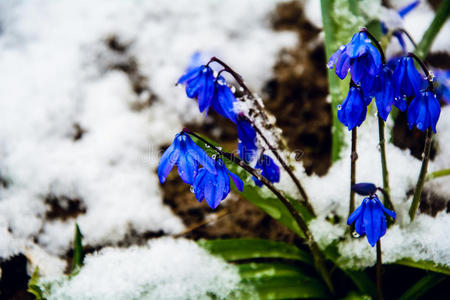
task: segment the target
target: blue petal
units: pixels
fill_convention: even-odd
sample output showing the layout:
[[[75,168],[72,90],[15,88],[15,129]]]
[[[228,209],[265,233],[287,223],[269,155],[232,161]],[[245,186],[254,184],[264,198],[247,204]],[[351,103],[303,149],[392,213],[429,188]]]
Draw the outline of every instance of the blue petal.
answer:
[[[244,119],[240,119],[237,123],[238,135],[239,141],[238,145],[239,155],[243,160],[247,162],[251,161],[256,153],[257,149],[256,140],[256,131],[248,121]]]
[[[376,217],[377,217],[375,206],[372,200],[369,200],[366,207],[364,211],[363,220],[364,226],[366,231],[367,239],[369,243],[372,247],[375,245],[378,240],[379,236],[380,223],[376,221]]]
[[[382,67],[381,55],[379,52],[373,45],[369,44],[368,44],[367,48],[369,55],[368,55],[371,59],[370,63],[368,60],[368,64],[369,62],[370,64],[369,72],[374,76],[378,74]]]
[[[214,161],[209,157],[207,153],[194,142],[188,134],[185,134],[186,139],[185,141],[187,154],[207,169],[210,173],[215,174],[216,174],[216,169],[214,165]]]
[[[366,209],[367,203],[367,199],[369,198],[365,198],[361,204],[361,210],[356,218],[355,225],[355,231],[361,236],[367,233],[366,232],[364,225],[363,219],[364,213],[367,208]]]
[[[158,175],[160,182],[161,183],[165,182],[166,179],[171,170],[177,161],[180,153],[179,151],[180,150],[175,147],[174,142],[166,150],[161,157],[158,168]]]
[[[227,172],[229,176],[230,176],[234,183],[238,191],[241,192],[243,191],[244,184],[243,182],[238,176],[227,169]]]
[[[208,68],[207,70],[203,72],[202,77],[201,89],[200,90],[197,96],[198,100],[199,108],[200,112],[203,112],[204,110],[208,110],[212,100],[215,88],[214,83],[215,85],[215,78],[214,78],[212,69]]]
[[[180,151],[180,155],[178,159],[177,164],[178,172],[180,177],[183,181],[184,182],[190,185],[194,184],[194,179],[197,174],[198,167],[198,163],[190,156],[188,154],[185,148],[181,146]]]
[[[360,215],[363,210],[363,204],[362,204],[348,217],[347,221],[347,225],[349,225],[353,224],[358,217],[360,217]]]
[[[412,2],[399,10],[398,12],[400,16],[400,17],[404,18],[405,14],[406,15],[415,8],[417,7],[420,2],[420,0],[417,0]]]
[[[407,75],[406,73],[408,80],[408,92],[407,97],[412,96],[417,94],[421,88],[424,80],[423,78],[417,70],[414,64],[414,60],[410,57],[408,57],[407,60]]]
[[[377,198],[378,202],[379,207],[380,206],[384,213],[385,213],[391,217],[391,218],[395,220],[396,218],[396,214],[395,212],[384,207],[380,200],[378,199]]]
[[[177,83],[180,84],[186,83],[188,81],[199,76],[205,66],[203,65],[198,67],[190,69],[189,71],[180,77]]]
[[[427,92],[428,95],[427,100],[428,110],[431,126],[435,134],[436,132],[436,125],[440,115],[441,110],[439,101],[437,99],[435,94],[431,92]]]
[[[237,122],[237,117],[234,111],[234,104],[237,100],[231,90],[227,85],[218,83],[216,85],[216,95],[212,101],[212,105],[216,112],[235,123]]]
[[[193,186],[194,188],[194,192],[196,199],[201,203],[204,198],[204,192],[206,180],[205,179],[208,173],[208,171],[204,168],[200,168],[197,175],[195,178]]]
[[[330,69],[332,69],[336,62],[338,58],[342,53],[344,50],[345,52],[345,46],[341,46],[330,58],[327,64],[327,67]]]
[[[208,182],[205,187],[204,193],[205,195],[205,199],[209,206],[213,209],[215,209],[220,203],[220,201],[224,199],[225,181],[225,179],[222,172],[218,172],[217,176],[209,175]]]
[[[344,79],[346,76],[349,70],[350,66],[350,58],[346,53],[342,53],[337,60],[335,70],[336,75],[341,79]]]

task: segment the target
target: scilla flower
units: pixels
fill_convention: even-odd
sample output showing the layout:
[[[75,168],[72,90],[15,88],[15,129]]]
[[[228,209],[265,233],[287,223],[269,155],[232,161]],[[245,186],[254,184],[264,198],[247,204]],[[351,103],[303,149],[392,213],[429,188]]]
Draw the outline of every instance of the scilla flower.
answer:
[[[275,163],[272,158],[264,154],[262,154],[258,160],[255,166],[255,169],[257,169],[261,170],[261,175],[265,177],[267,179],[272,183],[281,181],[280,180],[280,169]],[[253,177],[252,178],[257,186],[261,187],[262,186],[262,182],[257,179],[258,178]]]
[[[335,64],[335,71],[340,79],[344,79],[350,69],[352,80],[358,85],[365,76],[376,76],[382,67],[381,56],[377,49],[372,44],[365,32],[362,31],[353,35],[351,42],[341,47],[331,56],[327,65],[331,70]]]
[[[424,79],[417,70],[414,64],[414,61],[412,57],[401,57],[395,61],[395,67],[393,75],[394,87],[394,96],[397,100],[393,104],[402,111],[406,111],[407,103],[405,97],[413,97],[418,94],[424,83]]]
[[[436,97],[435,93],[431,91],[426,90],[420,92],[411,102],[408,109],[407,116],[410,129],[415,126],[420,130],[424,131],[430,127],[436,134],[436,125],[440,115],[441,110],[440,108],[440,104]]]
[[[158,176],[161,183],[165,181],[168,175],[175,164],[177,165],[178,172],[182,180],[186,183],[192,185],[198,172],[198,165],[201,164],[211,173],[216,174],[215,162],[196,144],[193,141],[187,133],[181,132],[176,135],[173,142],[163,154],[160,160],[158,168]]]
[[[374,95],[379,116],[380,116],[385,122],[389,114],[392,109],[392,107],[394,100],[394,83],[392,79],[392,70],[387,65],[382,68],[379,74],[375,78],[373,85],[373,97]]]
[[[387,227],[385,213],[394,219],[395,219],[396,215],[394,211],[389,210],[385,208],[375,194],[373,194],[363,200],[361,204],[349,217],[347,221],[348,226],[355,223],[355,230],[360,236],[365,234],[370,245],[373,247],[377,242],[386,232]]]
[[[365,98],[360,88],[356,86],[351,86],[349,90],[348,94],[346,98],[341,105],[338,106],[338,110],[337,114],[339,121],[349,128],[347,130],[351,130],[357,126],[360,126],[366,117],[367,111],[367,106],[370,102],[370,98]]]
[[[193,184],[195,196],[200,203],[204,198],[212,209],[215,209],[220,203],[230,192],[230,177],[231,177],[237,189],[242,192],[243,188],[243,182],[238,176],[228,170],[222,160],[219,157],[214,163],[215,172],[211,173],[207,168],[201,168],[198,173]]]
[[[186,85],[186,95],[190,98],[197,98],[200,112],[207,111],[211,104],[212,99],[214,95],[215,87],[215,78],[212,70],[209,66],[201,65],[201,66],[188,70],[188,72],[182,76],[180,78],[177,83]]]
[[[237,101],[233,93],[226,83],[223,77],[219,76],[215,84],[215,90],[214,95],[212,99],[212,106],[216,112],[226,118],[230,119],[232,122],[237,123],[237,116],[234,110],[234,103]]]
[[[252,126],[249,121],[244,118],[238,117],[237,122],[238,140],[239,138],[238,147],[239,155],[244,161],[249,162],[253,159],[256,154],[257,150],[257,146],[256,133],[255,129]]]

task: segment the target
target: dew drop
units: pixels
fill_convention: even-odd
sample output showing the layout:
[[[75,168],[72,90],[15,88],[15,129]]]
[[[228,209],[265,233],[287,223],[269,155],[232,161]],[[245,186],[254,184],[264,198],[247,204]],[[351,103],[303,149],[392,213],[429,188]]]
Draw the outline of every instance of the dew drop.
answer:
[[[377,118],[378,113],[376,112],[373,114],[375,118],[376,116]]]
[[[206,144],[205,143],[205,148],[210,148],[210,145]]]
[[[190,192],[193,193],[194,193],[194,187],[192,186],[190,186]]]
[[[424,129],[423,128],[423,124],[424,123],[421,122],[417,123],[417,128],[420,130]]]
[[[377,148],[379,152],[381,149],[381,148],[380,144],[377,144]]]
[[[210,157],[215,160],[217,157],[217,156],[218,155],[214,154]]]
[[[342,105],[337,105],[337,110],[341,110],[342,109]]]
[[[355,238],[359,238],[360,236],[355,230],[353,233],[352,231],[352,236]]]
[[[217,150],[222,150],[222,147],[219,146],[215,148],[219,149]]]

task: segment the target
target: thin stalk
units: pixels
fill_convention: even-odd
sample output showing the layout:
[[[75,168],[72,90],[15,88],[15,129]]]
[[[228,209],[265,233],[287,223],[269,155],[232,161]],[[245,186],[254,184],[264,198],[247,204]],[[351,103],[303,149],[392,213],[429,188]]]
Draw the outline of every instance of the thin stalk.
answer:
[[[444,0],[438,9],[432,22],[423,36],[421,40],[416,48],[415,52],[421,59],[425,59],[428,53],[435,38],[446,21],[450,13],[450,1]]]
[[[448,176],[450,175],[450,169],[443,169],[431,173],[427,175],[425,181],[428,181],[437,178],[441,177]]]
[[[382,300],[384,299],[382,289],[382,260],[381,243],[380,238],[377,242],[376,247],[377,262],[376,263],[376,280],[377,292],[378,300]]]
[[[417,213],[417,210],[419,205],[423,187],[425,182],[430,153],[432,138],[432,131],[428,128],[426,132],[425,144],[422,163],[421,169],[419,175],[415,189],[413,198],[409,212],[410,219],[413,221]]]
[[[355,209],[355,193],[352,188],[352,187],[356,182],[356,160],[358,159],[357,148],[357,128],[352,129],[351,146],[351,163],[350,184],[350,197],[349,212],[349,216],[352,214]]]
[[[401,28],[394,30],[393,33],[397,33],[396,32],[404,34],[409,40],[416,50],[417,47],[417,44],[416,43],[412,37],[409,33],[409,32],[402,28]]]
[[[385,206],[389,209],[394,210],[394,207],[392,203],[390,195],[389,176],[387,165],[386,153],[385,146],[385,124],[383,119],[379,116],[378,116],[379,138],[380,153],[382,170],[383,183],[383,187],[384,193],[383,191],[384,199],[384,206]]]
[[[314,216],[316,216],[313,208],[309,201],[309,198],[305,190],[301,184],[300,181],[295,175],[292,170],[287,164],[281,156],[277,150],[268,140],[259,128],[254,123],[254,122],[245,116],[241,116],[251,123],[253,125],[252,126],[256,131],[258,134],[264,141],[275,156],[279,162],[291,178],[293,181],[302,197],[302,201],[304,205],[308,208],[313,215]]]
[[[250,174],[255,177],[260,181],[268,188],[272,191],[288,210],[293,217],[299,227],[305,235],[306,239],[306,243],[310,249],[314,258],[315,266],[324,281],[329,288],[330,292],[334,294],[334,288],[328,271],[325,265],[324,258],[307,225],[299,213],[288,199],[284,196],[282,192],[275,187],[272,183],[244,161],[232,154],[219,149],[200,136],[187,129],[183,129],[183,131],[195,137],[211,147],[212,149],[232,162],[238,165]]]
[[[433,83],[433,77],[430,72],[428,68],[425,64],[418,56],[413,53],[408,53],[408,57],[410,57],[414,58],[419,65],[420,65],[426,76],[430,90],[434,90]]]

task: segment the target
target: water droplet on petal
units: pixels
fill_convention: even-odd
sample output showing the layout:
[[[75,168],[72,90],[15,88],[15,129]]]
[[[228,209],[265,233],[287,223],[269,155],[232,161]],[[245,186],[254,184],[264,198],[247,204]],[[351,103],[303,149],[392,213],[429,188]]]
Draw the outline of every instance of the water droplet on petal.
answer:
[[[217,157],[217,156],[218,155],[214,154],[210,157],[215,160]]]
[[[355,238],[359,238],[360,237],[360,233],[359,235],[355,230],[353,233],[352,231],[352,236]]]
[[[417,128],[420,130],[424,129],[423,128],[423,124],[424,123],[421,122],[417,123]]]
[[[376,111],[373,115],[376,117],[377,117],[378,113]]]
[[[218,150],[222,150],[222,147],[218,146],[217,148]]]
[[[337,110],[341,110],[342,109],[342,105],[337,105]]]
[[[195,192],[193,191],[195,191],[193,186],[190,186],[190,192],[193,193]]]

